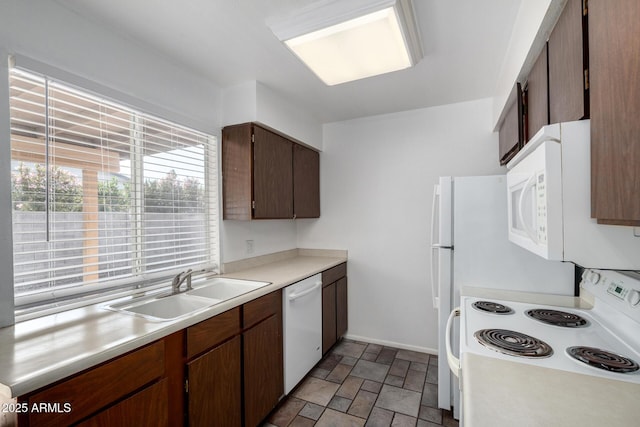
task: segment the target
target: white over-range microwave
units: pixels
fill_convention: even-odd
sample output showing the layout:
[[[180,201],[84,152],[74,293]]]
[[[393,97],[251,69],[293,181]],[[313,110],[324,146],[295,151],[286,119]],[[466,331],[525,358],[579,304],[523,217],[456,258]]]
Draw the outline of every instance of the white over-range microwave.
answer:
[[[546,259],[573,262],[583,267],[605,269],[640,270],[640,228],[599,224],[590,216],[590,120],[585,120],[544,126],[507,165],[508,211],[508,233],[510,241]]]

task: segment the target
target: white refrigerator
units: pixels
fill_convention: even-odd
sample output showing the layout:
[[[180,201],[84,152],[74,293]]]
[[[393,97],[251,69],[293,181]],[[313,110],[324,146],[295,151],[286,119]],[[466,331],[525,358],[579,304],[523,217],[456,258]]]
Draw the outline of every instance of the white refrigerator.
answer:
[[[445,329],[448,317],[452,309],[459,306],[461,286],[476,287],[566,295],[574,295],[575,269],[573,264],[556,261],[548,261],[525,250],[508,240],[506,175],[492,176],[460,177],[441,177],[434,187],[431,232],[432,240],[431,263],[433,306],[437,309],[439,338],[438,348],[439,354],[438,381],[438,403],[440,408],[454,411],[454,418],[459,418],[459,389],[456,377],[451,374],[446,362]],[[453,351],[457,352],[459,325],[455,325],[451,339]]]

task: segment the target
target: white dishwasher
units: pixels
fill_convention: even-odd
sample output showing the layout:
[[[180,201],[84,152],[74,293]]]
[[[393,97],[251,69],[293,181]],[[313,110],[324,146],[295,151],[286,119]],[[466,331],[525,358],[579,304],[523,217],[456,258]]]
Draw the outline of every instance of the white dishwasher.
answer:
[[[322,282],[321,273],[285,287],[283,294],[283,310],[284,374],[285,394],[288,394],[322,357]]]

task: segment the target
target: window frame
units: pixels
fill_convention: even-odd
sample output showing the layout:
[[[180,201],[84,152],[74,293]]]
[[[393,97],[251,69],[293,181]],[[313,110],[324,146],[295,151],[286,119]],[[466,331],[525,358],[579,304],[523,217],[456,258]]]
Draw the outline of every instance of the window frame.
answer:
[[[11,291],[13,295],[14,321],[21,321],[100,302],[143,291],[152,291],[169,288],[169,278],[188,267],[180,267],[153,272],[145,272],[141,255],[144,242],[142,227],[136,226],[136,256],[132,257],[132,276],[120,279],[99,280],[88,289],[82,283],[69,287],[55,288],[31,295],[16,295],[13,270],[11,276]],[[201,264],[189,265],[188,268],[206,268],[215,273],[220,272],[220,208],[219,185],[220,177],[219,148],[219,137],[209,132],[204,132],[188,125],[183,125],[176,121],[165,119],[112,97],[27,68],[18,66],[14,68],[35,76],[59,83],[80,93],[131,111],[137,118],[136,122],[139,126],[141,121],[147,118],[201,134],[206,137],[207,142],[204,146],[204,184],[206,193],[204,214],[206,227],[207,261]],[[131,200],[136,200],[135,209],[139,211],[143,210],[144,192],[135,192]],[[135,163],[131,162],[133,170],[141,175],[144,165],[144,155],[139,155]],[[136,137],[135,149],[143,150],[144,138]],[[11,236],[13,233],[13,208],[9,208],[10,212]],[[12,74],[10,66],[7,73],[7,87]],[[13,262],[14,243],[10,246]],[[7,133],[11,141],[10,126]],[[140,181],[138,185],[144,185],[144,181]],[[9,190],[9,200],[13,199]],[[12,116],[10,107],[8,117]],[[10,142],[8,152],[12,151]],[[10,187],[10,182],[3,184]]]

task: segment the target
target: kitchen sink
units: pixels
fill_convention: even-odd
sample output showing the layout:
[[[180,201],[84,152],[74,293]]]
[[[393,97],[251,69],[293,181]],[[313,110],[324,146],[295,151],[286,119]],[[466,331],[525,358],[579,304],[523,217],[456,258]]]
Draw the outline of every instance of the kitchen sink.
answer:
[[[111,310],[140,315],[153,320],[166,321],[175,319],[196,313],[222,301],[217,299],[195,297],[184,294],[177,294],[151,298],[153,299],[143,298],[123,303],[113,304],[106,307]]]
[[[217,304],[270,284],[269,282],[261,282],[215,277],[196,281],[192,290],[176,294],[163,294],[156,296],[135,298],[122,302],[115,303],[104,306],[103,308],[128,314],[137,315],[156,321],[169,321],[197,313]]]
[[[198,286],[194,286],[194,289],[186,292],[186,294],[196,296],[221,300],[228,300],[270,284],[269,282],[263,282],[233,279],[216,277],[205,281],[205,282]]]

